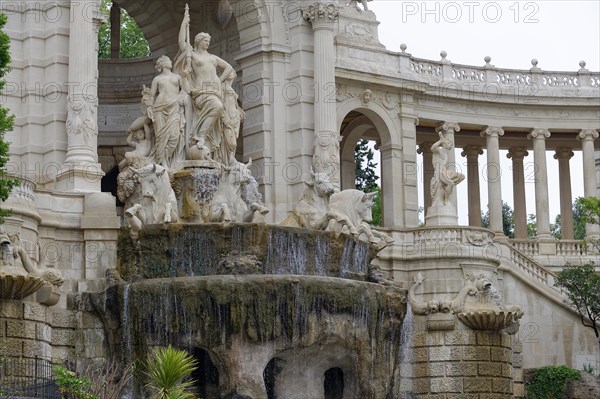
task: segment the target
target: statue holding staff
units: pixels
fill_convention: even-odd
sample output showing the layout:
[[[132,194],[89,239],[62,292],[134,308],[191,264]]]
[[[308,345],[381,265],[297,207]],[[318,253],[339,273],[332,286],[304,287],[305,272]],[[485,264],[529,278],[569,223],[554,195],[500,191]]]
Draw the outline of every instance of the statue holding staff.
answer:
[[[211,154],[217,151],[222,140],[223,130],[223,114],[224,110],[222,89],[222,85],[226,78],[235,72],[233,67],[223,60],[207,51],[210,44],[210,35],[206,33],[200,33],[195,37],[193,47],[190,41],[189,27],[190,23],[189,10],[186,4],[186,9],[179,33],[179,42],[180,52],[175,63],[175,71],[183,77],[185,90],[189,93],[192,104],[192,109],[191,125],[189,129],[188,149],[199,143],[206,143]],[[218,76],[218,69],[222,70],[222,74]]]

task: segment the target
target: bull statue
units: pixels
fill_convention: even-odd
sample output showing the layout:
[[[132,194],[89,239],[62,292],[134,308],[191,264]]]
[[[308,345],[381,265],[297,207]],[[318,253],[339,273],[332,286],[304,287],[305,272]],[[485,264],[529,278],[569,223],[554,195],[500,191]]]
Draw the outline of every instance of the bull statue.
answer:
[[[328,220],[327,216],[329,209],[329,200],[336,189],[330,181],[327,173],[316,173],[311,169],[309,178],[305,182],[305,189],[300,199],[293,210],[289,215],[280,225],[286,226],[323,230],[327,227]]]
[[[139,232],[144,224],[155,224],[177,222],[179,219],[177,201],[176,197],[171,185],[167,171],[163,166],[155,164],[151,164],[138,169],[130,168],[137,178],[141,187],[141,196],[140,203],[136,203],[125,211],[132,237],[137,240]]]
[[[339,234],[344,233],[349,234],[359,239],[363,236],[371,243],[375,245],[378,249],[383,249],[394,241],[392,238],[376,230],[373,230],[369,224],[372,220],[372,212],[373,202],[377,193],[365,193],[359,190],[353,189],[349,189],[332,194],[329,201],[329,211],[327,216],[329,222],[326,228],[327,231],[333,231]]]
[[[248,197],[244,193],[243,187],[253,183],[254,181],[249,168],[252,164],[251,158],[247,164],[236,162],[231,166],[222,166],[223,172],[219,185],[213,196],[211,203],[208,207],[208,215],[204,215],[204,220],[211,222],[224,222],[249,223],[253,221],[256,211],[263,215],[267,214],[270,211],[259,202],[253,202],[248,205],[243,199]]]

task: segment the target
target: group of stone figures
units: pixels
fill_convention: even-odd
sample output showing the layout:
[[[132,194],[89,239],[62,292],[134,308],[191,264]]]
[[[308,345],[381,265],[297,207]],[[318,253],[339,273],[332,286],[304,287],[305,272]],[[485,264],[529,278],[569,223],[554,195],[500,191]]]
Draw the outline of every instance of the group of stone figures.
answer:
[[[210,214],[204,216],[204,221],[247,221],[250,217],[240,220],[231,213],[246,213],[245,207],[267,213],[260,203],[245,204],[240,187],[252,179],[247,166],[236,161],[235,155],[240,127],[245,115],[238,103],[238,97],[232,86],[236,73],[231,65],[207,51],[210,44],[210,35],[203,33],[197,35],[192,46],[189,33],[189,11],[187,7],[179,34],[179,51],[174,66],[169,58],[163,54],[156,62],[156,69],[161,73],[154,78],[150,88],[144,87],[142,94],[142,115],[132,123],[128,130],[127,143],[136,149],[126,153],[119,165],[118,188],[118,197],[126,205],[126,214],[130,227],[137,232],[143,224],[175,222],[179,220],[176,196],[170,184],[175,172],[185,167],[220,170],[221,183],[216,191]],[[260,196],[254,195],[260,201]]]
[[[127,142],[136,149],[127,153],[119,165],[118,196],[125,205],[125,213],[132,236],[136,241],[144,224],[161,224],[181,221],[200,223],[223,222],[255,222],[256,215],[264,215],[270,211],[264,207],[257,183],[250,171],[251,159],[246,165],[235,160],[236,144],[244,114],[237,101],[238,97],[232,87],[236,74],[231,65],[207,51],[211,37],[205,33],[198,34],[191,46],[189,31],[189,12],[187,7],[179,33],[179,53],[173,66],[170,59],[164,55],[158,58],[156,67],[160,74],[154,78],[150,88],[144,87],[142,94],[142,115],[129,127]],[[325,173],[315,173],[311,170],[304,194],[291,214],[282,224],[289,226],[343,232],[369,241],[380,247],[389,245],[391,238],[370,228],[371,216],[374,194],[366,194],[355,189],[334,193],[334,186]]]

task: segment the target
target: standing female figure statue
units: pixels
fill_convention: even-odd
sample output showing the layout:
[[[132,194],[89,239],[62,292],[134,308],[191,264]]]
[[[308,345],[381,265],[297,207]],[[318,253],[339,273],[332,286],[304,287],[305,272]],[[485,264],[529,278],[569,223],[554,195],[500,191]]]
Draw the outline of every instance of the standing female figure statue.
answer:
[[[171,71],[172,65],[171,60],[163,54],[156,62],[156,69],[161,73],[153,79],[151,89],[151,98],[152,104],[149,108],[148,116],[152,119],[154,127],[154,144],[152,156],[157,163],[168,169],[175,168],[177,162],[185,159],[184,153],[185,147],[185,122],[182,78]]]
[[[210,36],[206,33],[200,33],[195,37],[193,46],[191,45],[189,31],[190,19],[187,7],[180,29],[179,38],[180,52],[175,63],[175,70],[183,77],[185,90],[189,93],[193,104],[192,109],[192,122],[189,128],[189,136],[188,146],[194,146],[199,142],[205,142],[212,154],[216,151],[220,145],[223,133],[222,120],[224,110],[222,92],[222,83],[234,70],[227,62],[207,51],[210,44]],[[220,76],[217,73],[218,68],[224,70]]]
[[[455,186],[464,180],[464,175],[448,168],[448,152],[454,149],[454,145],[450,140],[443,136],[443,132],[439,132],[439,140],[431,146],[432,156],[432,161],[434,168],[434,175],[431,181],[431,189],[432,205],[446,205],[449,199]]]

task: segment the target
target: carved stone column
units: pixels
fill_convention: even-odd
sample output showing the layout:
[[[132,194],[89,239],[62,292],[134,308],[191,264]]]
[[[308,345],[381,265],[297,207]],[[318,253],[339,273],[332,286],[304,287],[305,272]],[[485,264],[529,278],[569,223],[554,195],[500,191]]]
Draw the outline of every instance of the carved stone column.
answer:
[[[450,122],[444,122],[439,124],[436,128],[436,133],[443,132],[444,136],[451,141],[453,146],[452,150],[448,154],[448,170],[452,171],[456,171],[456,159],[454,147],[454,134],[460,132],[460,127],[458,123]],[[457,209],[457,201],[456,190],[454,190],[451,195],[451,202],[455,209]]]
[[[535,181],[536,213],[537,238],[546,239],[551,238],[550,232],[549,211],[548,186],[546,156],[546,149],[545,140],[552,135],[547,129],[533,129],[527,137],[533,141],[534,160],[535,166]]]
[[[499,148],[499,137],[504,135],[504,130],[500,127],[494,127],[490,126],[481,132],[481,136],[486,138],[487,162],[485,170],[485,175],[488,185],[489,228],[496,234],[496,238],[502,239],[506,237],[503,231],[502,208],[501,177],[501,173]]]
[[[341,137],[337,131],[336,112],[336,103],[332,101],[326,101],[326,93],[331,93],[331,88],[335,89],[335,58],[334,31],[339,19],[339,11],[336,3],[316,3],[303,10],[304,18],[312,24],[314,35],[314,79],[315,87],[314,114],[314,123],[315,139],[314,144],[313,167],[316,172],[324,172],[329,174],[332,182],[336,188],[340,189],[340,148],[339,144]]]
[[[468,194],[469,210],[468,209],[469,220],[469,226],[477,227],[481,227],[481,211],[479,171],[478,156],[483,154],[483,150],[480,146],[472,145],[467,145],[462,151],[461,156],[466,157],[467,161]]]
[[[423,156],[423,181],[424,203],[425,216],[428,209],[432,204],[430,184],[434,173],[432,161],[431,142],[426,142],[419,144],[417,152]]]
[[[525,185],[524,168],[523,159],[530,154],[524,147],[511,147],[506,157],[512,160],[513,190],[514,205],[515,239],[527,239],[527,222],[526,199]]]
[[[104,175],[98,162],[97,147],[98,128],[97,123],[97,108],[98,104],[97,89],[98,70],[97,65],[97,39],[98,31],[102,18],[99,14],[99,1],[94,0],[83,2],[71,2],[70,16],[69,69],[68,76],[69,82],[66,129],[67,133],[67,153],[65,163],[65,169],[59,174],[57,188],[69,191],[100,191],[100,179]]]
[[[582,144],[583,167],[584,187],[584,197],[598,197],[598,191],[596,187],[595,174],[594,142],[599,136],[598,130],[586,129],[579,132],[578,139]],[[587,238],[598,238],[600,235],[600,231],[597,225],[588,224],[586,227],[586,234]]]
[[[561,221],[561,231],[562,239],[569,240],[574,240],[574,228],[572,206],[571,179],[570,178],[570,166],[569,162],[574,154],[571,148],[557,148],[554,157],[559,163],[559,181],[560,199]]]

